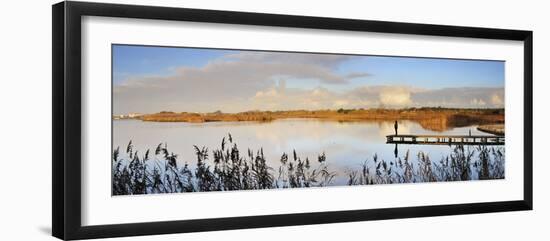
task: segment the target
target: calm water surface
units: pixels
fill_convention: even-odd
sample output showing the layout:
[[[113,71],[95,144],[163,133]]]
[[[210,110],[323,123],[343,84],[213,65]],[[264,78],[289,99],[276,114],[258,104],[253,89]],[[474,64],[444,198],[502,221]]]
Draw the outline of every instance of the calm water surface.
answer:
[[[360,169],[360,165],[367,159],[371,162],[373,155],[377,154],[379,158],[389,161],[394,160],[394,144],[385,144],[386,136],[394,133],[393,122],[349,122],[323,121],[312,119],[285,119],[269,122],[221,122],[199,123],[171,122],[145,122],[137,120],[113,120],[113,148],[119,146],[124,150],[131,139],[135,147],[143,155],[147,149],[154,150],[159,143],[167,143],[169,151],[178,154],[178,164],[188,163],[193,168],[196,162],[193,145],[204,146],[211,150],[220,148],[222,138],[230,133],[244,155],[249,148],[255,151],[263,147],[264,153],[270,167],[278,168],[280,164],[279,159],[283,153],[291,154],[294,149],[303,160],[307,157],[315,163],[319,154],[325,152],[330,169],[338,173],[338,178],[334,184],[338,185],[345,184],[347,171]],[[417,123],[409,121],[399,121],[399,134],[437,134],[441,135],[450,134],[467,135],[470,130],[473,135],[486,133],[479,132],[474,126],[458,128],[441,132],[432,131],[424,129]],[[420,151],[427,153],[433,162],[451,153],[452,148],[448,146],[420,145],[398,145],[398,152],[402,158],[409,149],[413,157],[411,161],[416,163],[416,154]]]

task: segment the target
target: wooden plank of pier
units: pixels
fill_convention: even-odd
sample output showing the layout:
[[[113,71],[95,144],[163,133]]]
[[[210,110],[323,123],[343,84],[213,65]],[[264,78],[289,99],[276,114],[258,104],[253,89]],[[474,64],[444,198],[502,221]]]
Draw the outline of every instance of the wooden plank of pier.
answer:
[[[504,145],[505,143],[504,136],[490,135],[387,135],[387,143],[398,144],[414,144],[437,145]]]

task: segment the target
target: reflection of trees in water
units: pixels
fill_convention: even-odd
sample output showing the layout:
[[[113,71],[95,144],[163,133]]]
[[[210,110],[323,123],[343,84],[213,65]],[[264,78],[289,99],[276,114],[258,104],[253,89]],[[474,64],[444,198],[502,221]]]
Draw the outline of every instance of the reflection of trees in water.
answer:
[[[423,152],[419,152],[413,157],[408,150],[404,155],[389,161],[380,159],[376,154],[362,164],[358,170],[351,170],[343,174],[332,171],[324,153],[320,154],[315,160],[302,159],[296,151],[281,154],[278,167],[268,166],[263,149],[255,151],[249,149],[245,152],[239,149],[232,136],[228,134],[220,143],[220,148],[210,151],[206,148],[195,147],[197,167],[193,171],[186,163],[182,166],[178,165],[176,154],[169,151],[166,144],[159,144],[154,151],[147,150],[143,154],[135,149],[131,141],[123,152],[118,148],[114,149],[112,163],[112,191],[114,195],[216,191],[314,187],[331,186],[338,175],[346,175],[347,185],[359,185],[428,182],[477,180],[484,179],[504,179],[504,147],[473,147],[455,146],[450,154],[438,160],[431,160],[429,156]],[[416,164],[411,161],[416,158]]]
[[[435,131],[444,131],[449,130],[456,127],[464,127],[474,125],[479,125],[497,123],[504,123],[504,115],[495,117],[496,116],[489,115],[457,114],[453,115],[445,116],[435,116],[432,118],[426,118],[418,120],[418,123],[425,129]]]

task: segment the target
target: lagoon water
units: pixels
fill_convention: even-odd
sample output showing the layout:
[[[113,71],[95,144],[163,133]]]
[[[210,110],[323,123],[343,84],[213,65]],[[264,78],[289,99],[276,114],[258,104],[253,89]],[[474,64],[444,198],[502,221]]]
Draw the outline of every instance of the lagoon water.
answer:
[[[348,173],[352,170],[359,170],[365,159],[372,163],[373,155],[377,154],[379,158],[388,161],[395,161],[394,152],[395,145],[386,143],[386,135],[394,134],[393,122],[378,121],[366,122],[348,122],[328,121],[312,119],[282,119],[269,122],[219,122],[197,123],[173,122],[145,122],[138,120],[113,120],[113,148],[119,147],[124,151],[130,139],[141,156],[148,149],[154,150],[159,143],[167,143],[168,150],[178,155],[178,164],[188,163],[193,169],[196,162],[195,152],[193,146],[206,147],[210,150],[219,149],[223,137],[230,133],[244,156],[248,148],[256,152],[262,147],[269,166],[277,169],[280,164],[279,159],[283,153],[291,154],[294,149],[300,158],[304,159],[308,157],[313,163],[317,163],[317,156],[324,152],[330,169],[338,174],[334,185],[340,185],[345,184]],[[435,134],[444,135],[448,134],[467,135],[471,130],[472,135],[485,134],[477,130],[475,126],[456,128],[441,132],[423,129],[418,123],[410,121],[399,121],[399,134]],[[453,148],[448,146],[418,145],[398,145],[398,151],[401,158],[409,149],[411,156],[411,161],[415,164],[417,152],[422,151],[428,154],[431,160],[435,162],[450,154]]]

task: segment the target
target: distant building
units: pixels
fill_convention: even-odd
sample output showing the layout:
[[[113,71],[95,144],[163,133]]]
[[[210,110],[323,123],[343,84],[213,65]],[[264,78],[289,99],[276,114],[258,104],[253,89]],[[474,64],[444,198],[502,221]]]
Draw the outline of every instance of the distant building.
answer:
[[[124,119],[131,119],[138,118],[143,115],[139,113],[130,113],[126,115],[122,114],[117,115],[113,115],[113,119],[117,120]]]
[[[143,114],[137,113],[129,113],[128,116],[128,118],[137,118],[141,116]]]

